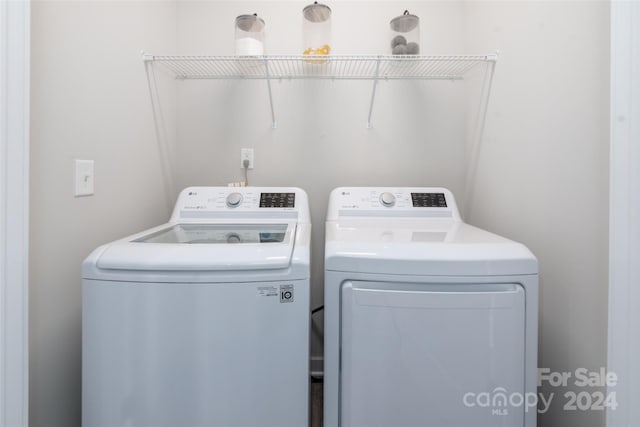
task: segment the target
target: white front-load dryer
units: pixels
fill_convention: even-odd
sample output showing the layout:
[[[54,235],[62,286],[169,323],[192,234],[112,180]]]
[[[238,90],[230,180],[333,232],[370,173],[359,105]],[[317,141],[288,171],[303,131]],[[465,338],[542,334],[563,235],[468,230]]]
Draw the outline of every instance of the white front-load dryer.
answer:
[[[525,246],[462,222],[453,195],[444,188],[338,188],[331,193],[326,223],[325,284],[324,426],[333,427],[532,427],[536,424],[537,329],[538,275],[537,260]]]
[[[310,227],[307,194],[298,188],[262,188],[192,187],[181,191],[169,223],[99,247],[83,263],[82,421],[83,427],[299,427],[308,425],[309,357],[309,277]]]

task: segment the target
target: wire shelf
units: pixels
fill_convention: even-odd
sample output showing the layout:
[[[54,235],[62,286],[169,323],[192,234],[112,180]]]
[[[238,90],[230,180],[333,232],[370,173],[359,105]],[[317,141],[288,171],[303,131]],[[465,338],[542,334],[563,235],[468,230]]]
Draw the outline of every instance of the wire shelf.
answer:
[[[368,56],[364,55],[350,56],[249,56],[176,56],[143,54],[143,61],[150,63],[157,64],[170,71],[179,79],[332,79],[355,80],[389,80],[393,79],[448,80],[459,80],[472,69],[482,64],[497,62],[497,54],[481,55],[434,55],[430,56],[406,55],[401,56],[385,55]]]

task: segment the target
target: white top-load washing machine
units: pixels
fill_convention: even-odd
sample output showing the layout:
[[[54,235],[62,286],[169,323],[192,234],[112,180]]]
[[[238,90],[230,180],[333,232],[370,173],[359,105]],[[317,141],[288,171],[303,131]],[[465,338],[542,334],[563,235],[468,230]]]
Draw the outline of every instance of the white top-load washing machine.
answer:
[[[325,286],[324,426],[331,427],[532,427],[536,424],[537,328],[538,281],[537,260],[525,246],[461,222],[453,195],[444,188],[338,188],[331,193],[326,223]]]
[[[298,188],[262,188],[192,187],[182,191],[168,223],[98,248],[83,263],[83,344],[82,419],[84,427],[214,427],[299,427],[308,425],[309,355],[309,284],[310,224],[307,194]]]

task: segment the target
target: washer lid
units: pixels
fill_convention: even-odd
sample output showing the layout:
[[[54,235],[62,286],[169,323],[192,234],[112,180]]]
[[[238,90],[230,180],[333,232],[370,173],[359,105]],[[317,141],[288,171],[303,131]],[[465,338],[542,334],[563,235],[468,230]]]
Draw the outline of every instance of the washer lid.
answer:
[[[288,223],[242,223],[236,224],[214,223],[190,223],[166,224],[108,245],[98,258],[96,265],[101,269],[171,271],[188,270],[254,270],[287,268],[291,263],[296,227],[296,222]]]

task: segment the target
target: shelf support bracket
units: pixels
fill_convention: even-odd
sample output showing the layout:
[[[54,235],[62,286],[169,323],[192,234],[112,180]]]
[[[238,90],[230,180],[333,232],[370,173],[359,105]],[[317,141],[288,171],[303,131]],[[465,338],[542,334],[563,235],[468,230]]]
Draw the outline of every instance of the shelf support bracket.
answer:
[[[147,79],[156,137],[161,164],[162,178],[163,176],[165,194],[169,209],[171,209],[174,195],[174,174],[171,160],[172,156],[171,151],[171,145],[168,139],[165,124],[165,120],[160,99],[156,76],[154,71],[153,56],[143,54],[143,58]]]
[[[269,66],[268,59],[264,57],[265,76],[267,85],[269,100],[271,114],[272,124],[272,129],[277,129],[277,124],[275,116],[271,86],[271,81],[269,73]]]
[[[465,217],[469,218],[471,214],[474,192],[475,194],[475,183],[480,151],[483,137],[489,100],[494,72],[497,59],[497,52],[496,55],[487,58],[487,62],[481,91],[480,102],[478,109],[471,141],[470,151],[466,166],[464,209]]]
[[[374,103],[375,95],[379,77],[380,58],[378,57],[376,61],[375,77],[374,79],[372,93],[369,110],[367,122],[367,128],[370,129],[373,127],[372,122],[372,114]]]

